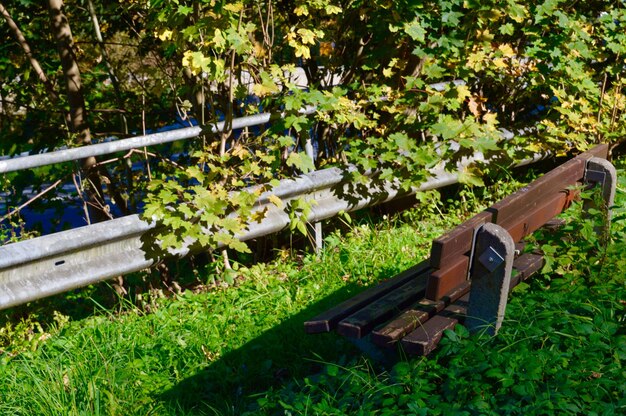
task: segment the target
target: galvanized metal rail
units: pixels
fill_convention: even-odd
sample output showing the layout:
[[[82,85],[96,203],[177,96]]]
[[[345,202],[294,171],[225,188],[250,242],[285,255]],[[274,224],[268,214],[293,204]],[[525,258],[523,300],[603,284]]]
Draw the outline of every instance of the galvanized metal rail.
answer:
[[[10,307],[149,267],[158,260],[149,256],[144,248],[142,237],[156,226],[143,221],[137,214],[105,222],[61,232],[0,247],[0,309]],[[401,192],[391,183],[373,187],[366,192],[359,190],[359,195],[351,194],[352,185],[345,181],[345,171],[337,168],[331,168],[310,173],[294,179],[284,180],[274,189],[261,195],[256,210],[268,210],[263,222],[250,224],[246,232],[237,237],[243,241],[271,234],[286,228],[290,222],[288,214],[269,201],[269,195],[276,195],[287,204],[296,197],[316,201],[307,220],[312,223],[332,217],[343,211],[347,212],[389,201],[401,195],[443,187],[458,182],[458,175],[439,169],[432,172],[432,178],[409,192]],[[529,164],[542,159],[542,154],[521,162],[518,166]],[[187,254],[188,248],[172,254],[181,256]]]
[[[5,173],[87,158],[94,156],[99,156],[150,146],[188,139],[195,138],[202,134],[203,128],[196,126],[164,132],[96,144],[74,148],[60,150],[39,154],[0,160],[0,173]],[[266,124],[271,121],[273,117],[283,117],[279,114],[261,113],[254,115],[234,119],[230,128],[234,130]],[[222,121],[208,126],[212,133],[222,132],[225,128],[225,122]],[[315,112],[316,108],[312,106],[308,106],[300,110],[301,114],[309,115]]]

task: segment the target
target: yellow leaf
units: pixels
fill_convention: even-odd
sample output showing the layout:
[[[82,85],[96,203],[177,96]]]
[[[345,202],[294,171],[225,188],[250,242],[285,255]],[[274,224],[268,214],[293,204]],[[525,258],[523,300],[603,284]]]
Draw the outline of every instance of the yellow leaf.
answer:
[[[506,62],[503,58],[494,58],[493,61],[494,65],[498,68],[505,68],[508,66]]]
[[[157,34],[155,33],[160,40],[162,41],[169,40],[172,38],[173,32],[174,31],[168,30],[164,30],[161,34]]]
[[[297,57],[301,57],[304,59],[310,59],[310,51],[308,47],[304,45],[296,45],[295,48],[295,56]]]
[[[283,201],[278,197],[276,195],[272,194],[268,198],[270,202],[280,209],[283,209],[284,207]]]
[[[486,58],[486,56],[483,50],[479,50],[475,52],[473,52],[468,56],[468,60],[467,62],[469,67],[477,71],[482,70],[484,67],[484,62]]]
[[[231,3],[224,6],[224,9],[230,11],[234,13],[238,13],[242,11],[244,6],[242,2],[239,2],[235,3]]]
[[[459,101],[464,101],[466,98],[471,96],[471,93],[467,85],[457,85],[456,88]]]
[[[189,51],[185,51],[183,55],[182,61],[182,65],[185,67],[187,67],[191,66],[192,60],[192,56],[193,52]]]
[[[302,28],[297,30],[297,32],[300,36],[303,44],[309,44],[313,45],[315,42],[315,34],[313,31],[306,29]]]
[[[247,155],[248,155],[248,151],[245,147],[240,144],[236,144],[232,149],[232,154],[237,157],[241,159]]]
[[[490,42],[494,39],[494,35],[490,33],[489,29],[485,29],[484,31],[477,30],[477,40],[485,42]]]
[[[383,76],[387,77],[387,78],[391,77],[394,73],[393,69],[389,68],[385,68],[384,70],[383,68]]]
[[[330,15],[334,14],[338,14],[342,11],[341,7],[333,5],[327,5],[325,8],[326,13]]]
[[[498,50],[502,53],[504,57],[511,57],[515,55],[515,52],[512,47],[508,44],[503,44],[498,47]]]
[[[298,16],[308,16],[309,14],[308,8],[306,5],[302,5],[300,6],[299,6],[294,9],[294,13]]]
[[[492,112],[488,112],[483,115],[483,120],[488,126],[493,127],[489,130],[494,130],[498,122],[497,118],[497,114]]]

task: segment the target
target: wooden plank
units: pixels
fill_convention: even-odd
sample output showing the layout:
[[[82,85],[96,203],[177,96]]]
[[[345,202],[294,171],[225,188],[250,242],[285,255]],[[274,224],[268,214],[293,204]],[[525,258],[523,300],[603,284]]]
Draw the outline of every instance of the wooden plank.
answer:
[[[525,253],[515,259],[513,267],[514,271],[516,271],[512,278],[509,290],[510,292],[519,283],[527,279],[542,268],[544,263],[544,259],[542,255],[530,253]]]
[[[608,145],[604,144],[595,147],[562,164],[526,186],[487,209],[489,211],[493,213],[493,222],[499,225],[509,221],[513,218],[524,214],[525,211],[534,209],[542,204],[543,198],[547,195],[564,190],[568,187],[576,185],[576,183],[582,181],[586,166],[586,161],[592,157],[597,157],[606,158],[608,154]]]
[[[448,263],[456,257],[460,255],[465,254],[470,251],[474,232],[476,228],[488,222],[491,222],[493,214],[487,211],[483,211],[456,227],[454,229],[433,241],[431,249],[430,265],[435,269],[439,269],[444,267]]]
[[[427,276],[430,271],[429,261],[428,259],[390,279],[376,285],[328,310],[308,321],[304,323],[306,333],[315,333],[328,332],[335,329],[340,321],[354,313],[365,306],[389,293],[395,289],[420,276]]]
[[[454,263],[448,265],[444,268],[432,272],[428,280],[428,285],[426,291],[426,298],[434,301],[438,301],[447,293],[464,283],[467,279],[469,264],[469,257],[466,255],[461,255],[455,259]]]
[[[513,219],[525,215],[528,211],[532,211],[545,202],[546,195],[552,195],[569,187],[574,186],[583,179],[586,163],[584,159],[575,158],[557,167],[540,178],[497,203],[486,209],[493,213],[493,222],[502,226]]]
[[[608,144],[599,144],[593,148],[577,156],[577,158],[581,158],[586,160],[592,157],[597,157],[601,158],[606,159],[608,158],[609,146]]]
[[[337,332],[344,336],[354,338],[361,338],[368,334],[375,326],[389,319],[400,310],[404,309],[424,296],[426,285],[427,275],[421,275],[371,303],[339,322],[337,326]]]
[[[375,344],[384,347],[391,347],[403,337],[424,323],[430,318],[457,300],[462,296],[469,292],[470,283],[466,281],[465,283],[445,295],[440,301],[435,302],[427,299],[423,299],[410,309],[406,310],[396,318],[381,328],[372,331],[371,336],[371,341]]]
[[[562,219],[558,218],[553,218],[545,223],[542,228],[545,232],[552,233],[556,232],[566,224],[566,221]]]
[[[452,329],[459,321],[466,312],[470,295],[464,295],[461,299],[449,306],[440,314],[433,317],[401,340],[401,345],[406,353],[426,356],[435,349],[442,337],[445,330]]]
[[[532,211],[528,211],[519,217],[511,218],[499,225],[507,230],[515,241],[519,241],[543,226],[547,222],[570,206],[572,201],[576,198],[579,192],[576,190],[570,190],[544,196],[542,203],[535,207]]]

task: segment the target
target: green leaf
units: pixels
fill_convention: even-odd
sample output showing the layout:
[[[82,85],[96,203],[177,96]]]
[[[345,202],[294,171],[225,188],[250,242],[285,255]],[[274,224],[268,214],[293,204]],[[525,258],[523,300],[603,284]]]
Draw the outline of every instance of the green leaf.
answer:
[[[468,168],[464,168],[463,170],[459,172],[458,177],[459,182],[465,184],[476,186],[483,187],[485,186],[483,181],[481,177],[476,175],[476,174],[472,169]]]
[[[421,43],[425,41],[425,36],[426,32],[417,20],[413,20],[413,21],[409,23],[405,23],[404,28],[405,33],[411,37],[412,39],[417,41]]]
[[[289,154],[289,155],[286,161],[286,165],[296,167],[304,173],[315,170],[315,167],[313,162],[309,156],[302,152],[299,153],[293,152]]]

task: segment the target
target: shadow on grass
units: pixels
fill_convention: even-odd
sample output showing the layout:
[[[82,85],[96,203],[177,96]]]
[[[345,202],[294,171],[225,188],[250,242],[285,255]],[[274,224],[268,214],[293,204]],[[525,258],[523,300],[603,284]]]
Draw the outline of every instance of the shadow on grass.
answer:
[[[306,334],[304,330],[304,322],[365,289],[355,284],[349,284],[344,287],[287,319],[241,347],[231,351],[217,359],[202,371],[185,379],[175,386],[158,397],[166,406],[179,414],[226,414],[237,415],[247,410],[254,410],[256,402],[255,394],[262,396],[263,392],[286,385],[291,382],[301,383],[307,376],[321,372],[326,362],[344,364],[353,358],[362,356],[361,352],[352,344],[335,333],[315,334]]]

